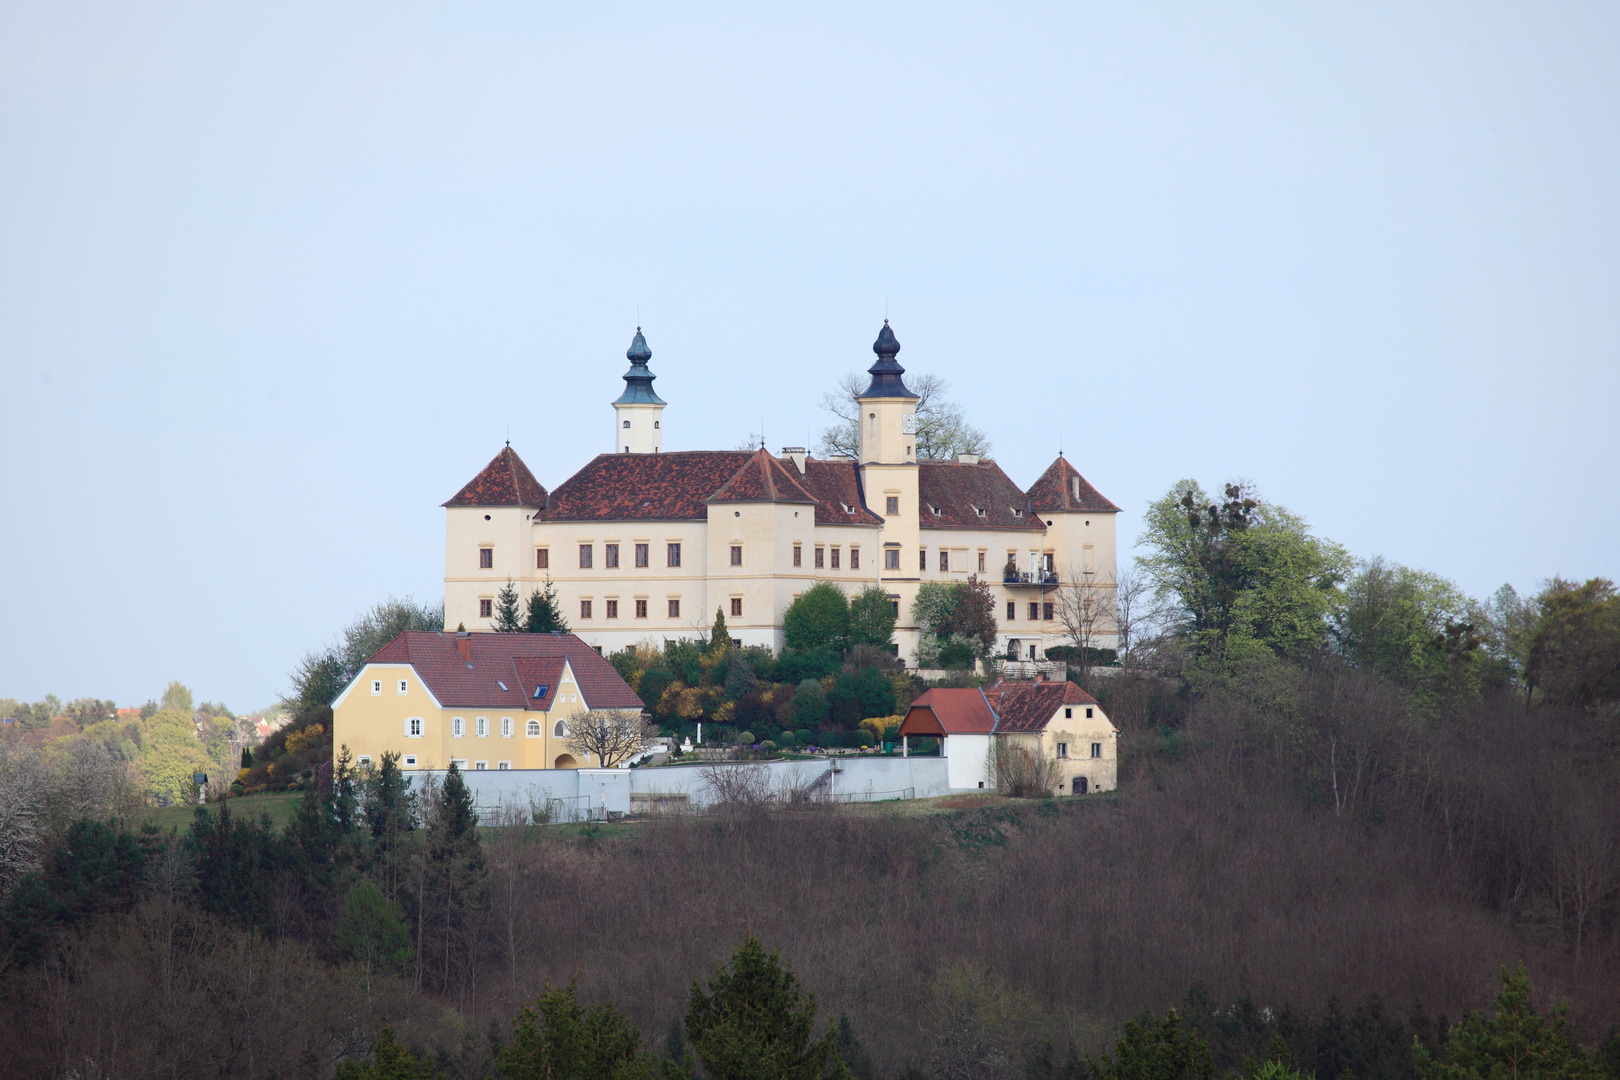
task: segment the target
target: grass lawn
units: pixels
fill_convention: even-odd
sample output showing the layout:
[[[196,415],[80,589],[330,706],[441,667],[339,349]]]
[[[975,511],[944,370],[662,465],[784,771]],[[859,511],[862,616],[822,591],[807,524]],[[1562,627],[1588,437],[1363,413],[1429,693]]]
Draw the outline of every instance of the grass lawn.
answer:
[[[267,813],[276,829],[282,828],[291,820],[302,797],[302,792],[281,792],[246,796],[229,800],[232,815],[244,815],[254,820]],[[154,824],[164,831],[176,826],[183,832],[190,827],[196,808],[190,804],[148,809],[143,821]],[[206,809],[218,816],[220,803],[209,803]]]

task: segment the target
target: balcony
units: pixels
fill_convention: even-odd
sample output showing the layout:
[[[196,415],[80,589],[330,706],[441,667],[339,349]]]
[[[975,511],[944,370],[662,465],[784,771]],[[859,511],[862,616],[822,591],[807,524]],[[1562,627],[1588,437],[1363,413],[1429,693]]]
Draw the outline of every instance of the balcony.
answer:
[[[1035,572],[1016,572],[1004,570],[1002,584],[1009,586],[1054,586],[1059,584],[1059,574],[1054,570],[1046,570]]]

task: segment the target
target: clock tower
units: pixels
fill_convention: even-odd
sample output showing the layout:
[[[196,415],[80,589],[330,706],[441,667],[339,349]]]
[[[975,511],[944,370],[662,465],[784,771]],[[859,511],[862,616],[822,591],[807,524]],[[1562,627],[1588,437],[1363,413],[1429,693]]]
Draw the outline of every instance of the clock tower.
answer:
[[[904,369],[895,359],[901,347],[886,319],[873,348],[879,360],[868,369],[872,377],[869,386],[857,399],[859,431],[859,467],[866,506],[884,519],[881,537],[883,552],[879,568],[880,580],[900,602],[900,626],[910,625],[910,605],[917,589],[920,543],[918,472],[915,437],[917,396],[903,382]]]

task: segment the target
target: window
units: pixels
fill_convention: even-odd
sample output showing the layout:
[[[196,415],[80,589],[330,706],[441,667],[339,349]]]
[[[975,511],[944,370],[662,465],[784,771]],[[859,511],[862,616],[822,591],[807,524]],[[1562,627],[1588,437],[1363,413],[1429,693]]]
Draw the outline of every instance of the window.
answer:
[[[858,547],[852,547],[850,551],[850,569],[855,570],[860,569],[860,553]]]
[[[1050,621],[1054,619],[1054,603],[1050,602],[1043,603],[1043,620]]]
[[[824,567],[825,563],[825,549],[820,546],[816,546],[814,553],[814,567],[819,569]]]
[[[557,720],[554,725],[553,732],[554,737],[559,738],[564,738],[568,734],[566,722],[562,720]]]
[[[549,548],[536,548],[536,569],[549,569]]]
[[[942,549],[938,552],[938,566],[940,573],[949,572],[950,568],[949,561],[949,554],[948,550]]]
[[[488,768],[488,761],[478,761],[474,763],[474,771],[486,771]]]
[[[986,509],[975,506],[973,508],[977,516],[981,517],[987,517]]]
[[[648,617],[648,603],[646,599],[637,599],[635,602],[635,617],[639,619],[644,619]]]
[[[1068,759],[1068,743],[1061,742],[1056,745],[1056,756],[1060,759]]]
[[[900,602],[898,598],[891,597],[889,602],[891,609],[891,613],[897,618],[900,616]]]
[[[619,568],[619,544],[606,544],[604,552],[604,564],[605,568]]]
[[[680,601],[678,598],[668,599],[668,618],[677,619],[680,617]]]
[[[733,617],[740,617],[742,614],[742,599],[737,597],[732,597],[730,603],[730,612]]]
[[[634,565],[638,568],[647,568],[649,565],[649,544],[643,543],[636,543],[634,553]]]
[[[1040,604],[1031,601],[1028,605],[1028,618],[1033,621],[1038,621],[1040,614]]]
[[[464,718],[458,716],[453,718],[451,726],[453,737],[463,737],[464,733]]]
[[[488,734],[488,721],[487,717],[477,717],[475,723],[475,732],[478,737],[486,737]]]
[[[884,553],[885,559],[885,569],[890,570],[900,570],[900,550],[897,548],[886,548]]]
[[[362,767],[369,767],[372,762],[371,755],[360,755],[357,759],[357,764]]]
[[[609,619],[616,619],[618,616],[618,599],[608,599],[605,603],[605,617]]]
[[[424,728],[423,719],[418,717],[412,717],[405,720],[405,736],[412,738],[418,738],[422,737]]]
[[[627,419],[622,422],[623,429],[631,429],[631,421]]]
[[[511,761],[498,761],[497,770],[504,771],[510,770],[511,766]]]
[[[926,571],[928,567],[927,560],[928,553],[925,548],[919,551],[919,571]]]
[[[403,759],[402,766],[409,768],[414,768],[417,764],[417,755],[406,755]]]
[[[1065,707],[1064,712],[1065,718],[1072,718],[1073,714],[1073,707]]]
[[[1006,617],[1007,621],[1014,621],[1016,617],[1016,601],[1009,600],[1007,603],[1007,612]]]
[[[886,513],[889,515],[899,515],[899,496],[890,495],[886,497]]]
[[[462,758],[452,758],[451,761],[452,766],[462,771],[466,770],[468,766],[468,759]]]
[[[397,693],[400,695],[406,695],[408,692],[408,681],[404,679],[399,679],[397,685]]]
[[[655,430],[661,429],[661,422],[658,420],[654,420],[654,426]]]
[[[381,693],[381,680],[372,680],[371,685],[371,694],[378,697]]]
[[[680,543],[669,543],[667,546],[667,565],[670,567],[677,567],[681,566],[681,547]]]
[[[978,572],[983,573],[986,569],[986,553],[982,551],[978,552],[977,561],[977,568]]]
[[[580,600],[580,618],[589,620],[592,616],[592,600]]]
[[[579,547],[579,567],[583,569],[592,567],[593,563],[593,545],[589,544],[581,544]]]
[[[481,547],[479,550],[479,565],[480,569],[491,569],[493,566],[493,549],[489,547]]]
[[[836,569],[840,568],[840,547],[834,546],[830,550],[831,568]]]
[[[730,565],[735,566],[743,566],[742,554],[743,550],[740,545],[732,545],[730,548]]]
[[[535,719],[529,719],[526,724],[526,735],[530,737],[536,737],[541,735],[541,726],[539,721]]]
[[[1102,752],[1101,743],[1092,743],[1090,756],[1094,759],[1100,759],[1102,756]]]
[[[479,600],[480,618],[492,618],[492,606],[493,602],[491,598],[482,598]]]
[[[795,567],[802,567],[802,546],[797,544],[793,546],[792,565]]]
[[[503,717],[501,721],[501,736],[504,738],[510,738],[513,733],[513,722],[511,717]]]
[[[1093,707],[1086,707],[1086,718],[1093,718]]]

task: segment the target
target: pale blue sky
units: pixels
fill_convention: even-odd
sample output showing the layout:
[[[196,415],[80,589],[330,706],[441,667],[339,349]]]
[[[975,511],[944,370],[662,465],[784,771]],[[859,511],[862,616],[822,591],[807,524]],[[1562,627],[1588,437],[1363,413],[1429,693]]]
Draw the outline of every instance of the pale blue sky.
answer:
[[[866,367],[887,304],[909,369],[945,375],[1013,478],[1027,486],[1063,445],[1087,477],[1120,506],[1127,546],[1144,505],[1180,478],[1247,478],[1349,548],[1443,573],[1476,595],[1549,577],[1620,574],[1615,411],[1620,391],[1620,8],[1613,4],[835,5],[595,5],[67,4],[12,0],[0,8],[0,586],[5,599],[0,696],[95,695],[137,705],[174,677],[241,710],[272,701],[296,659],[382,596],[441,592],[444,501],[510,439],[544,484],[555,485],[610,442],[610,412],[639,310],[665,399],[669,449],[731,447],[763,421],[772,447],[809,440],[826,420],[815,404],[842,372]]]

